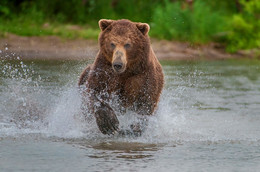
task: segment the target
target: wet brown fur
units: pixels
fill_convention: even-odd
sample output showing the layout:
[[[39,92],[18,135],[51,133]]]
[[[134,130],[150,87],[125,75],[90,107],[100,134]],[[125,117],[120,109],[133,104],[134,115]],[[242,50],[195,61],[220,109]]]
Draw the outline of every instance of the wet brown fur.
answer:
[[[164,80],[162,68],[150,45],[150,40],[148,35],[149,25],[141,23],[135,23],[128,20],[101,20],[99,23],[101,30],[99,38],[99,43],[100,49],[94,63],[86,67],[80,76],[79,85],[86,85],[85,95],[90,97],[90,101],[87,106],[90,106],[91,111],[96,117],[98,126],[102,133],[106,134],[110,134],[117,130],[119,123],[112,109],[105,102],[111,99],[111,94],[114,93],[119,96],[123,107],[132,109],[141,115],[152,115],[158,103],[160,95],[162,91]],[[126,58],[126,67],[123,73],[118,73],[113,70],[112,66],[115,59],[115,50],[122,52],[122,59]],[[124,47],[128,43],[130,47]],[[95,105],[97,103],[101,104],[99,106]],[[115,47],[110,44],[113,43]]]

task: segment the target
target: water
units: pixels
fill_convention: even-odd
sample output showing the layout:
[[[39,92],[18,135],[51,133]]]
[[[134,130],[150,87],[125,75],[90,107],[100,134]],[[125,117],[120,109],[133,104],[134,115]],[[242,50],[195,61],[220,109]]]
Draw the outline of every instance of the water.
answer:
[[[208,62],[162,62],[166,81],[166,85],[160,100],[159,107],[154,116],[150,117],[148,128],[141,137],[104,136],[99,131],[94,120],[85,121],[80,110],[80,99],[77,87],[78,76],[87,63],[78,61],[23,61],[13,55],[16,60],[8,61],[2,57],[0,64],[0,155],[0,171],[148,171],[239,171],[258,171],[260,167],[260,62],[247,60]],[[130,114],[119,117],[121,125],[125,125],[133,120]]]

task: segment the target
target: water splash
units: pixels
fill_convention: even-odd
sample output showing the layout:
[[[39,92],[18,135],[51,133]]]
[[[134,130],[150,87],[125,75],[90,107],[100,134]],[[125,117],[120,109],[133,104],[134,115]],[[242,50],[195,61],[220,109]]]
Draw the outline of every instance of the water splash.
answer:
[[[241,94],[241,90],[227,91],[224,87],[231,88],[226,81],[218,75],[208,73],[204,70],[199,68],[187,71],[181,67],[176,69],[171,66],[164,66],[166,77],[166,86],[161,97],[158,108],[154,116],[149,118],[149,124],[146,130],[141,137],[133,138],[134,137],[105,136],[100,133],[94,120],[86,121],[81,110],[81,101],[76,82],[79,72],[84,66],[80,64],[63,63],[62,65],[68,66],[72,70],[61,73],[59,68],[59,64],[50,69],[51,66],[40,68],[38,64],[30,63],[30,65],[26,64],[21,59],[16,57],[16,61],[1,60],[1,84],[0,88],[1,94],[0,98],[2,103],[0,106],[0,136],[16,136],[22,134],[29,134],[34,133],[50,137],[77,139],[105,140],[135,142],[158,143],[201,141],[219,142],[224,141],[260,141],[259,116],[253,114],[258,110],[257,106],[252,110],[245,113],[239,104],[233,103],[234,104],[222,103],[230,101],[226,96],[235,96]],[[138,118],[131,111],[126,114],[119,117],[120,125],[125,127]],[[252,93],[259,94],[258,87],[254,85],[260,81],[256,80],[251,82],[247,81],[252,87]],[[247,97],[243,96],[238,100],[243,103]],[[221,88],[215,88],[221,84]],[[254,104],[260,103],[255,100]],[[214,81],[219,83],[214,85]]]
[[[85,120],[81,114],[81,101],[79,93],[77,89],[75,88],[70,88],[70,89],[63,92],[61,97],[59,97],[57,103],[53,108],[48,115],[47,119],[48,123],[48,127],[47,129],[49,134],[52,135],[60,137],[80,137],[84,136],[83,132],[85,127],[84,124]]]

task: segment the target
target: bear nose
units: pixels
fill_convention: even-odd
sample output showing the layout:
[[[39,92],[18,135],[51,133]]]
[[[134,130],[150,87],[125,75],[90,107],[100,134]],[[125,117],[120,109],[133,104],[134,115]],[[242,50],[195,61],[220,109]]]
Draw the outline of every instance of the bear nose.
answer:
[[[114,69],[117,70],[118,70],[122,69],[123,65],[123,63],[117,62],[113,64]]]

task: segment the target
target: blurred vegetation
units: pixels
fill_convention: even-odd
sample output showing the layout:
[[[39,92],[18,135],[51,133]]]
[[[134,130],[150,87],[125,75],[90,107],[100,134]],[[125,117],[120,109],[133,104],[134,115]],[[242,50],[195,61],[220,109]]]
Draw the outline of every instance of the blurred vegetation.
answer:
[[[212,41],[220,42],[226,46],[228,51],[234,52],[240,49],[260,48],[260,0],[220,0],[216,1],[208,0],[132,0],[125,1],[121,0],[72,0],[68,1],[60,0],[0,0],[0,36],[4,36],[7,33],[14,33],[19,35],[30,36],[57,35],[66,38],[97,38],[99,31],[97,21],[102,18],[115,19],[126,18],[133,21],[146,22],[150,24],[151,28],[150,36],[162,39],[185,41],[189,41],[193,43],[206,43]]]
[[[260,1],[258,0],[252,0],[248,1],[244,0],[240,0],[241,5],[243,5],[243,11],[237,14],[233,15],[230,24],[230,28],[231,32],[228,36],[228,40],[227,41],[228,43],[227,50],[233,52],[237,50],[238,49],[246,49],[251,48],[260,47]]]
[[[154,27],[153,35],[157,36],[157,37],[165,39],[169,39],[173,38],[184,41],[201,42],[203,43],[212,40],[213,35],[220,32],[224,30],[225,26],[225,22],[223,15],[225,15],[225,11],[215,10],[204,0],[196,0],[189,8],[188,4],[185,8],[181,2],[181,1],[173,3],[166,0],[164,4],[157,7],[153,15],[152,23]]]

